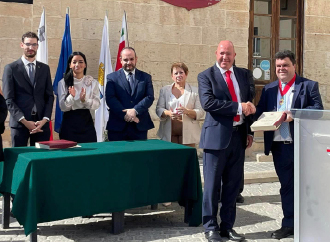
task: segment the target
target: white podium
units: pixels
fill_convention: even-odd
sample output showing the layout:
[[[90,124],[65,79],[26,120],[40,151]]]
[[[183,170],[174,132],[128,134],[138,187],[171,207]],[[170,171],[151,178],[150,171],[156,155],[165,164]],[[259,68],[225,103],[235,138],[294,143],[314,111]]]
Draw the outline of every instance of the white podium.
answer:
[[[295,215],[294,222],[294,242],[323,242],[330,241],[330,149],[330,110],[308,110],[291,110],[294,117],[294,180],[294,211]]]

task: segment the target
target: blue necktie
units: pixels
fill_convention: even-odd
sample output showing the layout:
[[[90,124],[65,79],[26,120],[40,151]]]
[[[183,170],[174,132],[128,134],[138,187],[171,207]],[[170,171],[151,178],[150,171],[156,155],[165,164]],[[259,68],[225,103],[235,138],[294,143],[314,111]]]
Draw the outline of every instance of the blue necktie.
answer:
[[[287,139],[288,138],[290,133],[289,128],[289,123],[287,122],[283,122],[280,126],[279,128],[280,134],[281,135],[283,139]],[[282,104],[279,104],[279,108],[278,111],[286,111],[286,94],[282,97],[283,99],[284,100]],[[286,84],[284,83],[282,83],[282,89],[283,91]]]
[[[29,76],[31,84],[34,86],[35,73],[34,68],[34,63],[30,63],[28,64],[29,68]]]
[[[130,72],[128,76],[128,80],[130,85],[131,91],[131,95],[133,95],[134,89],[134,78],[132,73]]]

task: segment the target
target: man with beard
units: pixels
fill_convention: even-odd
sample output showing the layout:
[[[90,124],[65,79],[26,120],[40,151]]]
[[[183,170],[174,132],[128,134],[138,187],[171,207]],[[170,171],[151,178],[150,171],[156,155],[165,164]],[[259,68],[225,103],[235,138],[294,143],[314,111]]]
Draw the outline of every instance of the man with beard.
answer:
[[[136,68],[137,58],[135,50],[131,47],[125,47],[121,52],[120,58],[122,66],[122,69],[112,73],[107,76],[106,96],[106,102],[109,108],[109,119],[107,124],[108,136],[109,141],[134,140],[143,140],[147,139],[147,134],[148,130],[154,128],[154,126],[148,111],[154,100],[154,92],[150,75],[137,69]]]
[[[16,147],[27,146],[29,138],[30,140],[30,146],[34,146],[36,142],[49,140],[50,136],[50,132],[49,125],[44,125],[50,120],[52,111],[54,98],[50,72],[49,66],[43,63],[36,61],[36,55],[38,47],[38,36],[32,32],[27,32],[22,37],[22,41],[20,45],[23,50],[23,56],[17,60],[5,66],[2,80],[3,82],[3,91],[7,106],[10,113],[10,120],[9,124],[11,128],[12,147]]]

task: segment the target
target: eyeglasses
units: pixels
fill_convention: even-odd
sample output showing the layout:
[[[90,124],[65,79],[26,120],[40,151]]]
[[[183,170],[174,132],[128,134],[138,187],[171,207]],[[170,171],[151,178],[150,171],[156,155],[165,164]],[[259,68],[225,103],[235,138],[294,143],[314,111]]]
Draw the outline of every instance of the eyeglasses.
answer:
[[[27,47],[31,47],[30,46],[34,47],[34,48],[38,46],[38,44],[36,43],[31,44],[29,43],[24,43]]]

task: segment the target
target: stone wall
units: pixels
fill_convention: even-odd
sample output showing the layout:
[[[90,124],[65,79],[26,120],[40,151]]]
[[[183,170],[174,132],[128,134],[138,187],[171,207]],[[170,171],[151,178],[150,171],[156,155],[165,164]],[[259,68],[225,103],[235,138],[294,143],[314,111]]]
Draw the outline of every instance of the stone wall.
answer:
[[[111,55],[114,65],[119,43],[121,23],[124,9],[127,14],[129,44],[136,49],[138,57],[137,68],[152,74],[156,100],[150,110],[156,128],[149,132],[149,136],[155,138],[159,123],[155,111],[160,88],[165,85],[171,83],[170,70],[171,64],[176,61],[184,61],[188,66],[190,71],[187,81],[193,85],[197,86],[197,74],[214,63],[216,47],[220,40],[228,39],[234,42],[237,54],[236,65],[247,68],[248,61],[249,0],[223,0],[219,3],[206,8],[196,9],[189,11],[183,8],[176,7],[159,0],[123,0],[119,1],[109,0],[96,1],[92,0],[35,0],[33,5],[0,2],[0,79],[5,65],[19,58],[22,54],[20,43],[22,34],[27,31],[37,32],[43,7],[45,7],[46,14],[49,55],[49,64],[53,79],[55,76],[64,28],[66,8],[70,6],[71,34],[72,38],[73,50],[79,50],[86,54],[88,65],[88,74],[97,78],[98,64],[105,11],[108,10]],[[9,145],[10,135],[8,126],[4,136],[5,147]]]
[[[328,12],[330,5],[330,0],[305,0],[305,4],[304,47],[304,57],[303,68],[304,76],[315,81],[319,82],[319,85],[323,103],[325,109],[330,109],[330,79],[329,81],[330,73],[330,12]]]

